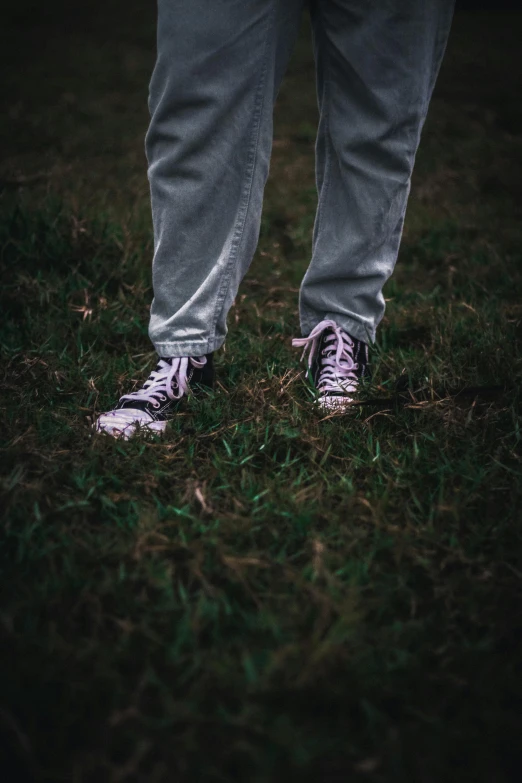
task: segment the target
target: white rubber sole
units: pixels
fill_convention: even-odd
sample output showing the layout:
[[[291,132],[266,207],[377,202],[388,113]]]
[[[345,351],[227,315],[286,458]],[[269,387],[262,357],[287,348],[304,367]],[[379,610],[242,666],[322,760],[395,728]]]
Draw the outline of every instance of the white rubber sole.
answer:
[[[136,435],[150,433],[161,434],[165,431],[168,421],[154,421],[145,416],[142,411],[131,409],[125,409],[125,416],[122,409],[108,412],[100,415],[94,426],[94,430],[98,433],[104,433],[113,437],[127,440]]]
[[[327,396],[319,398],[316,403],[320,411],[331,412],[338,410],[343,410],[350,407],[350,406],[355,400],[351,398],[338,396]]]

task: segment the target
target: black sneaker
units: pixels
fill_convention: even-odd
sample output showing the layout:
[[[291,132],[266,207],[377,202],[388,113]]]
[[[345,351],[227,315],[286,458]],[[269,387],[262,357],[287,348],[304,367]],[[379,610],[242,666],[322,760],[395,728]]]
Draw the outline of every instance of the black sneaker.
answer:
[[[198,386],[213,388],[215,378],[212,353],[199,357],[160,358],[156,370],[152,372],[141,389],[121,397],[118,404],[114,410],[101,414],[93,426],[96,432],[103,432],[115,437],[128,439],[138,431],[147,432],[162,433],[186,396],[197,393]]]
[[[321,410],[330,411],[345,407],[354,401],[353,395],[357,392],[360,379],[370,374],[369,367],[368,344],[351,336],[332,320],[323,320],[313,329],[307,337],[292,339],[292,347],[305,346],[300,360],[304,358],[307,348],[310,348],[307,365],[307,376],[310,370],[311,380],[318,394],[316,402]]]

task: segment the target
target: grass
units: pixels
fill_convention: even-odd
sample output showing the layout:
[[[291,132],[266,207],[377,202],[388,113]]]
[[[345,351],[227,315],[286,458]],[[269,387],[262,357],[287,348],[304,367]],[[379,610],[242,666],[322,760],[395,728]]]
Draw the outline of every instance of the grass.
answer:
[[[190,781],[390,781],[502,783],[519,779],[522,683],[518,649],[522,639],[521,322],[521,210],[522,138],[517,105],[520,15],[458,14],[421,143],[398,266],[385,291],[388,304],[374,353],[374,380],[350,415],[318,418],[311,410],[291,337],[298,334],[297,289],[309,259],[316,201],[313,167],[316,108],[307,17],[276,106],[274,148],[258,250],[229,317],[229,337],[216,358],[220,386],[179,414],[165,438],[123,443],[90,436],[90,420],[145,376],[155,360],[147,335],[152,241],[143,142],[147,121],[145,99],[154,46],[154,13],[114,2],[108,10],[93,0],[61,31],[65,3],[31,7],[36,27],[26,30],[22,6],[4,25],[3,50],[9,55],[6,124],[0,130],[5,159],[0,171],[2,411],[0,720],[4,779],[84,783]],[[17,34],[39,55],[24,65]]]

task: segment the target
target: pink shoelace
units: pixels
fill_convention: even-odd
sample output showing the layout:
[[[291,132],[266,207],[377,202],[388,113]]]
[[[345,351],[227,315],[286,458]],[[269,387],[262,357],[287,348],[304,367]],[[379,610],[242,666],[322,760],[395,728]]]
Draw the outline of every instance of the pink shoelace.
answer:
[[[358,364],[353,359],[354,342],[350,337],[335,321],[326,319],[317,324],[307,337],[295,338],[291,341],[294,348],[304,346],[301,361],[309,348],[308,362],[310,368],[316,354],[321,336],[325,329],[331,328],[335,334],[328,335],[325,340],[326,344],[322,351],[323,356],[321,360],[322,367],[317,384],[318,391],[323,394],[333,391],[338,392],[340,387],[347,392],[353,392],[357,390],[358,378],[355,372],[358,368]]]
[[[195,368],[202,368],[208,359],[204,356],[199,359],[195,357],[184,357],[174,358],[169,361],[160,358],[157,368],[151,374],[141,389],[121,397],[120,402],[125,400],[150,402],[156,408],[160,406],[160,401],[168,398],[172,400],[180,398],[189,391],[187,373],[189,366],[189,361]],[[174,393],[173,384],[175,380],[179,393]]]

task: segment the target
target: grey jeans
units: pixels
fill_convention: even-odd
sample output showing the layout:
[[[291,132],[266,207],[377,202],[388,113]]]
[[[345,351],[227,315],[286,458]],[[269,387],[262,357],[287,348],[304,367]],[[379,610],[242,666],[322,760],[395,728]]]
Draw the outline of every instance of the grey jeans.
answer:
[[[310,7],[320,120],[316,142],[316,179],[319,202],[312,237],[312,257],[299,291],[299,317],[303,337],[324,318],[331,318],[354,337],[372,343],[385,308],[382,288],[396,264],[416,151],[451,26],[455,0],[158,0],[157,57],[149,88],[150,123],[145,139],[154,233],[153,288],[149,335],[160,357],[203,355],[221,347],[227,334],[227,315],[258,244],[264,189],[269,170],[273,131],[273,106],[300,27],[304,7]]]

